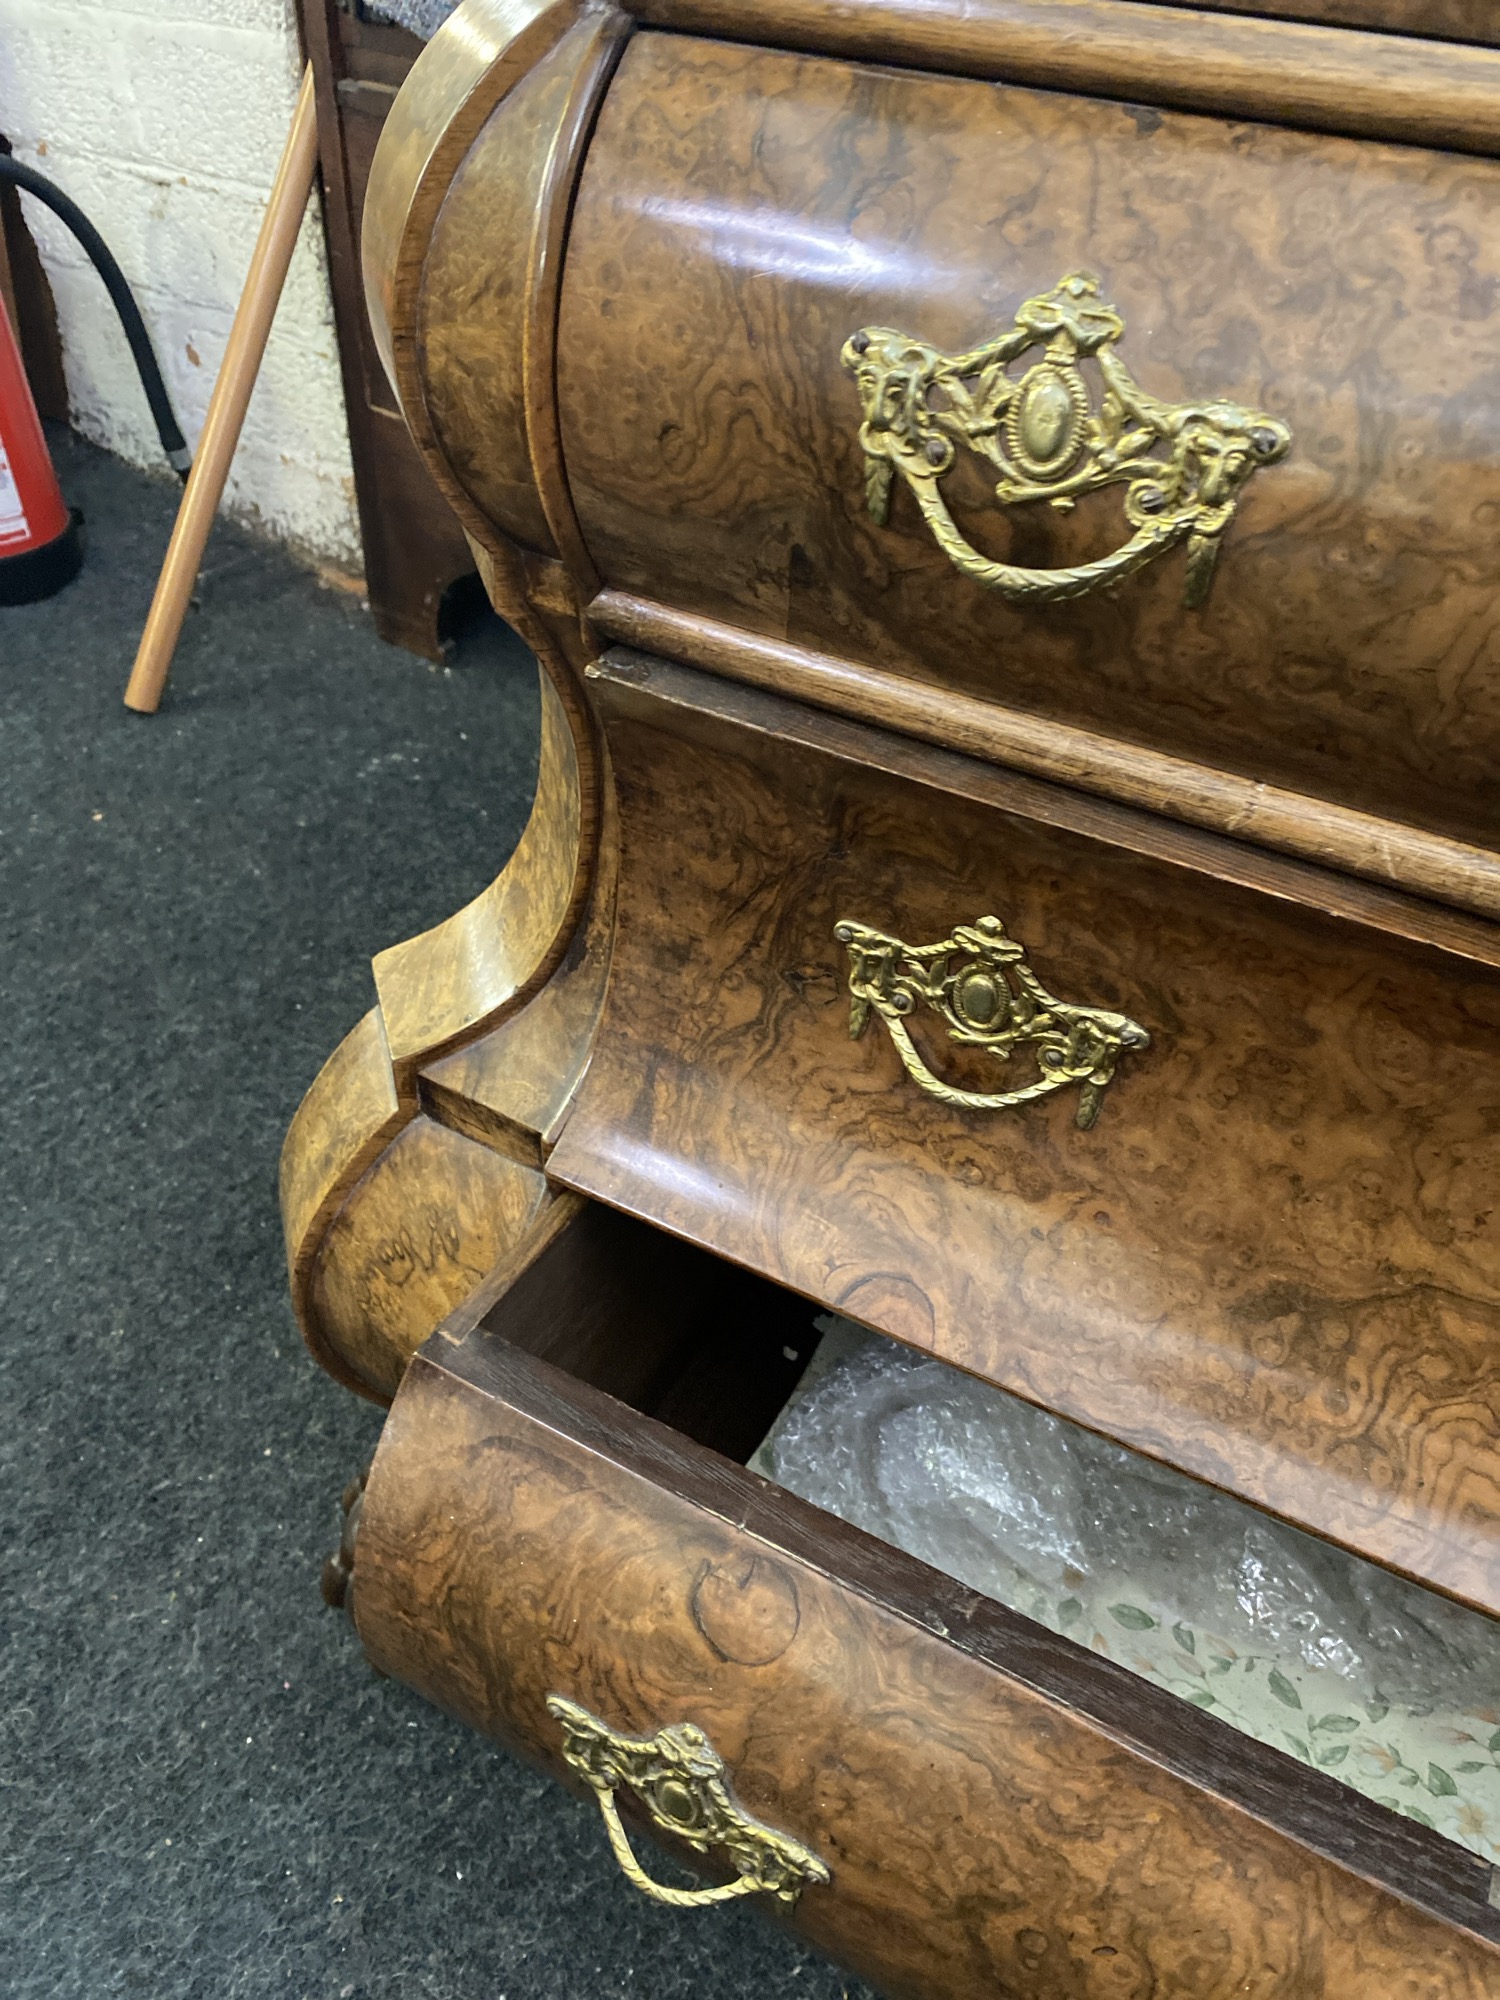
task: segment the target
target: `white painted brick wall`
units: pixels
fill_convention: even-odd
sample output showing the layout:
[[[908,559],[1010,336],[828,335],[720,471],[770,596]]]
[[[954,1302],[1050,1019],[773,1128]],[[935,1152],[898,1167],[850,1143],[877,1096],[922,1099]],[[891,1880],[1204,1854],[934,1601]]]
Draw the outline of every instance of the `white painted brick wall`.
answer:
[[[55,179],[100,228],[134,289],[190,446],[196,442],[295,100],[300,66],[292,0],[0,0],[0,124],[20,158]],[[357,571],[360,554],[345,418],[319,216],[310,204],[227,489],[226,508],[320,560]],[[83,253],[48,210],[22,197],[55,294],[74,421],[87,436],[135,463],[156,468],[164,461],[113,306]]]

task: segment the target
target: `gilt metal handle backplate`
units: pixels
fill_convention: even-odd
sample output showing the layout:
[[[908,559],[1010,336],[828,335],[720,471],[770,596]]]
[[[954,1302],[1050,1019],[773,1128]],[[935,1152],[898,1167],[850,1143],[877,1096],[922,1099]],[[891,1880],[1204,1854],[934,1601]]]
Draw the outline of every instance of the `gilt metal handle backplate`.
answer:
[[[676,1907],[703,1907],[754,1893],[768,1893],[789,1908],[805,1886],[829,1882],[829,1868],[805,1846],[744,1813],[729,1793],[725,1765],[700,1729],[689,1723],[672,1724],[645,1738],[617,1733],[576,1702],[556,1695],[547,1698],[547,1710],[562,1723],[564,1760],[595,1792],[614,1856],[628,1879],[651,1899]],[[613,1797],[621,1785],[631,1789],[656,1825],[704,1853],[712,1847],[723,1848],[736,1870],[735,1881],[699,1891],[673,1889],[655,1882],[640,1866],[631,1849]]]
[[[961,572],[1016,603],[1056,603],[1122,579],[1177,543],[1187,542],[1186,604],[1197,608],[1207,597],[1220,544],[1250,474],[1285,457],[1292,439],[1288,427],[1270,415],[1226,401],[1166,403],[1140,388],[1115,351],[1125,323],[1089,273],[1077,272],[1020,306],[1012,327],[968,352],[952,356],[894,329],[872,326],[857,332],[843,345],[842,362],[857,384],[864,415],[860,430],[868,511],[881,526],[887,521],[894,474],[900,472],[939,545]],[[989,461],[1001,474],[994,493],[1003,506],[1046,502],[1059,511],[1070,511],[1080,495],[1121,483],[1131,538],[1106,557],[1073,567],[1034,570],[987,559],[959,533],[938,486],[954,465],[960,444]],[[1097,362],[1105,392],[1097,410],[1079,363],[1090,356]],[[1042,354],[1019,379],[1006,374],[1007,365],[1038,347]]]
[[[1124,1014],[1060,1000],[1047,991],[1028,964],[1025,947],[1007,935],[999,919],[986,915],[972,925],[959,925],[938,944],[914,946],[853,921],[839,921],[834,936],[849,949],[852,1038],[863,1035],[873,1009],[884,1022],[907,1073],[926,1091],[948,1105],[981,1110],[1012,1108],[1073,1084],[1082,1086],[1075,1124],[1085,1130],[1093,1125],[1121,1054],[1149,1046],[1148,1031]],[[1033,1054],[1040,1074],[1034,1080],[1005,1092],[987,1093],[958,1089],[943,1082],[922,1060],[905,1023],[919,1002],[932,1007],[946,1023],[950,1041],[984,1050],[1003,1064],[1024,1047]]]

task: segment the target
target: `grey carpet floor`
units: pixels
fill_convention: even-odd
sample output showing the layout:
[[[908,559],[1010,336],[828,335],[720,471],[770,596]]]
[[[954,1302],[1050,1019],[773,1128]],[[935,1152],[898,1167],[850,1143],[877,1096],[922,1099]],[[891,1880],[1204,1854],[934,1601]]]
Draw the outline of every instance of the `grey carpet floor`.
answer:
[[[119,698],[169,528],[175,491],[71,440],[58,441],[65,487],[90,522],[85,574],[51,603],[0,612],[0,1053],[4,1090],[0,1343],[0,1988],[13,1999],[593,2000],[863,1993],[747,1911],[678,1915],[648,1906],[614,1871],[594,1813],[367,1668],[344,1621],[321,1606],[316,1577],[337,1532],[335,1494],[372,1451],[381,1416],[330,1383],[303,1353],[287,1308],[275,1196],[277,1149],[302,1089],[371,999],[370,955],[453,911],[495,874],[521,829],[534,773],[536,706],[530,657],[494,620],[437,671],[378,643],[365,612],[240,532],[217,531],[166,703],[156,719],[129,716]]]

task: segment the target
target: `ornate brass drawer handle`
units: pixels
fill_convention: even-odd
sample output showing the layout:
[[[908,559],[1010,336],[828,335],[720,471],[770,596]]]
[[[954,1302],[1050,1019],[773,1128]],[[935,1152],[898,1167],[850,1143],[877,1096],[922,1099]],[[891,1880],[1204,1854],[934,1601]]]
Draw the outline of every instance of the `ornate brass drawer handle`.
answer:
[[[790,1908],[805,1886],[829,1882],[829,1868],[806,1847],[746,1814],[729,1795],[724,1764],[701,1730],[689,1723],[669,1725],[648,1738],[617,1733],[576,1702],[556,1695],[547,1698],[547,1710],[563,1724],[563,1759],[595,1792],[613,1853],[626,1877],[651,1899],[675,1907],[704,1907],[754,1893],[768,1893]],[[701,1890],[675,1890],[654,1882],[637,1863],[614,1801],[614,1792],[624,1784],[636,1794],[656,1825],[704,1853],[713,1845],[726,1850],[738,1874],[732,1883]]]
[[[1024,947],[1007,935],[999,919],[987,915],[971,926],[961,925],[937,944],[915,947],[848,919],[836,924],[835,937],[849,949],[852,1038],[863,1035],[873,1009],[883,1019],[906,1071],[922,1088],[945,1103],[968,1109],[1001,1109],[1023,1104],[1075,1083],[1082,1085],[1075,1124],[1083,1130],[1093,1125],[1121,1054],[1149,1047],[1149,1032],[1122,1013],[1061,1001],[1046,990],[1028,964]],[[944,1018],[951,1041],[980,1048],[1005,1063],[1022,1045],[1033,1045],[1040,1076],[1017,1089],[993,1094],[954,1089],[936,1077],[919,1056],[904,1021],[920,1001],[932,1007]]]
[[[1126,576],[1178,542],[1187,541],[1186,604],[1197,608],[1207,597],[1220,544],[1250,474],[1285,457],[1292,441],[1288,427],[1269,415],[1228,402],[1166,404],[1139,387],[1114,350],[1125,323],[1090,274],[1078,272],[1019,307],[1013,328],[967,353],[951,356],[891,328],[866,327],[845,342],[841,359],[860,392],[868,510],[884,526],[895,472],[900,472],[940,546],[961,572],[1017,603],[1053,603],[1079,596]],[[1133,536],[1112,554],[1080,566],[1050,570],[1023,568],[986,559],[959,532],[938,489],[961,443],[990,462],[1002,474],[994,491],[1003,506],[1043,501],[1070,511],[1078,495],[1124,483],[1124,508]],[[1078,362],[1091,355],[1098,363],[1106,391],[1096,412]],[[1036,346],[1044,353],[1018,381],[1005,374],[1006,365]]]

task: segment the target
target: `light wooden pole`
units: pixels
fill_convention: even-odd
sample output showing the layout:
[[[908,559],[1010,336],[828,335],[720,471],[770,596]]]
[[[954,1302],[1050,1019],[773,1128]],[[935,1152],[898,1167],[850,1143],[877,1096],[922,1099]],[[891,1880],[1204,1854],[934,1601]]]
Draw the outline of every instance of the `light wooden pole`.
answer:
[[[310,63],[305,69],[295,111],[205,419],[202,432],[124,698],[127,708],[153,714],[158,707],[209,535],[220,502],[313,182],[318,154],[313,75]]]

